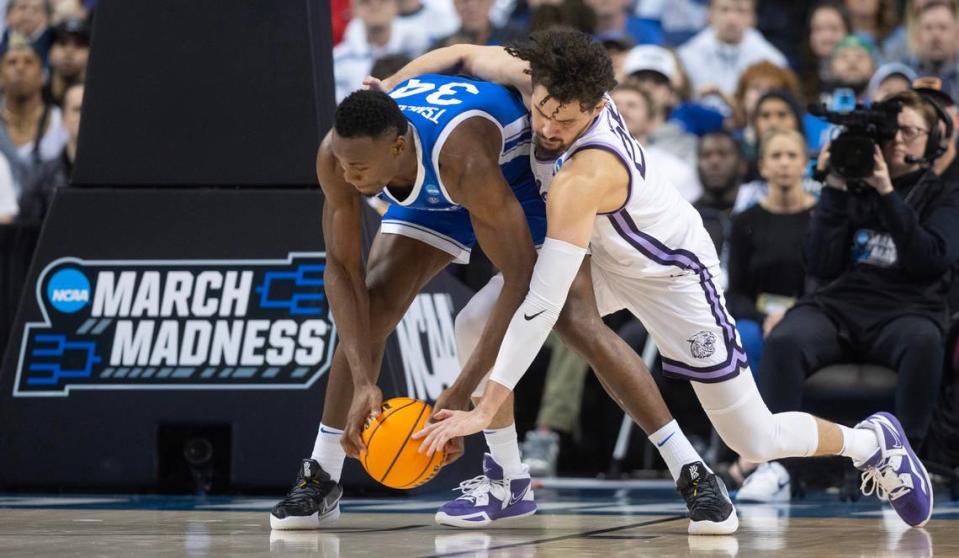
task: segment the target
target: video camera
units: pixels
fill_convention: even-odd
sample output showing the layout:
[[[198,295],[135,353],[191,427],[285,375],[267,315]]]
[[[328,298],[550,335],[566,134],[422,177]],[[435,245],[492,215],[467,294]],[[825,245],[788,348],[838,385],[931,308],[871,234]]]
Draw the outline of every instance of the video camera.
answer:
[[[894,139],[898,129],[898,114],[903,109],[900,101],[885,101],[866,107],[861,104],[856,104],[853,110],[844,112],[828,110],[824,104],[811,104],[808,109],[811,114],[824,118],[829,122],[843,127],[842,131],[830,144],[829,170],[846,179],[851,191],[856,191],[858,186],[865,186],[861,181],[873,175],[875,146]]]

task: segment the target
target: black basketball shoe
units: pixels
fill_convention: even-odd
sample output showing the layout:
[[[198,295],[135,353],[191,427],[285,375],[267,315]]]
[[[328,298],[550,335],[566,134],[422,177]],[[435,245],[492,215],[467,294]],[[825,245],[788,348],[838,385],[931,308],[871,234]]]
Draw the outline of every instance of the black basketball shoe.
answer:
[[[734,533],[738,528],[738,517],[723,482],[719,476],[712,472],[701,462],[684,465],[676,487],[686,501],[690,521],[687,533],[694,535],[724,535]]]
[[[270,521],[272,529],[315,529],[335,521],[340,516],[339,501],[342,495],[342,487],[330,477],[314,459],[304,459],[295,484],[285,498],[275,505],[271,513]]]

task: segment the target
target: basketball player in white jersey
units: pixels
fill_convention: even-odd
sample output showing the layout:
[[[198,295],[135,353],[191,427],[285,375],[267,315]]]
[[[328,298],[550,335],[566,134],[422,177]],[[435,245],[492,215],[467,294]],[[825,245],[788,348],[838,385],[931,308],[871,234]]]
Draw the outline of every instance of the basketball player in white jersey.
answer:
[[[531,110],[535,148],[534,171],[547,204],[547,236],[535,266],[528,295],[512,319],[480,402],[471,412],[443,410],[416,438],[426,438],[421,450],[431,453],[453,438],[481,431],[515,386],[535,356],[563,308],[570,287],[585,260],[590,271],[600,312],[606,314],[626,307],[643,322],[661,351],[664,374],[692,380],[694,391],[718,433],[730,447],[751,462],[798,456],[845,455],[864,471],[863,491],[886,497],[907,524],[921,527],[932,514],[932,489],[929,476],[911,447],[897,419],[888,413],[875,413],[852,429],[799,412],[772,414],[761,398],[715,277],[721,273],[716,252],[697,212],[681,196],[629,133],[609,96],[594,89],[609,60],[598,62],[604,51],[585,34],[569,31],[534,32],[529,42],[507,48],[460,45],[425,55],[398,73],[404,79],[421,72],[454,69],[519,89]]]

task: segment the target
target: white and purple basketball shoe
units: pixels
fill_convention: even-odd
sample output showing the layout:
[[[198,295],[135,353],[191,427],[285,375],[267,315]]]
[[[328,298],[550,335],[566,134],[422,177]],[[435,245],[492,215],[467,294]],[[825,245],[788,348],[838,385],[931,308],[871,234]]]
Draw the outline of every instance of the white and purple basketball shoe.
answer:
[[[519,518],[531,515],[537,511],[531,487],[531,478],[525,465],[523,475],[512,478],[506,477],[501,466],[488,453],[484,455],[483,466],[484,474],[461,483],[457,490],[461,491],[462,495],[442,506],[435,515],[435,520],[438,524],[466,528],[477,528],[486,526],[495,521]]]
[[[906,523],[913,527],[921,527],[930,519],[933,507],[933,488],[927,471],[911,447],[899,421],[892,414],[881,412],[872,415],[857,425],[856,428],[869,429],[875,433],[879,441],[879,448],[873,456],[861,463],[853,463],[863,472],[861,489],[864,495],[871,495],[874,491],[881,500],[889,500],[893,508]]]

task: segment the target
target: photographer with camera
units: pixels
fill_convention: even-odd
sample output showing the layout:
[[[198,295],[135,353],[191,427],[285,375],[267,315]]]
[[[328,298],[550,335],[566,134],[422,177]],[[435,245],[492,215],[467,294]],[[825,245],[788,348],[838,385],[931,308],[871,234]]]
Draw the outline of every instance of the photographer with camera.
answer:
[[[944,139],[952,136],[952,122],[932,99],[907,90],[869,109],[860,107],[849,113],[824,115],[831,121],[845,125],[845,131],[824,149],[817,166],[826,183],[811,219],[805,245],[808,272],[820,287],[799,301],[767,337],[759,373],[759,389],[772,412],[800,410],[805,378],[830,364],[849,362],[872,363],[895,370],[899,374],[894,409],[912,445],[918,448],[927,432],[940,385],[947,314],[946,298],[953,267],[959,259],[959,190],[942,182],[930,167],[945,150]],[[789,498],[789,475],[781,465],[774,463],[760,466],[742,488],[754,500],[770,501]]]

